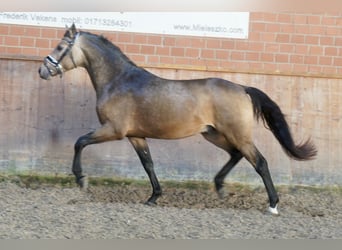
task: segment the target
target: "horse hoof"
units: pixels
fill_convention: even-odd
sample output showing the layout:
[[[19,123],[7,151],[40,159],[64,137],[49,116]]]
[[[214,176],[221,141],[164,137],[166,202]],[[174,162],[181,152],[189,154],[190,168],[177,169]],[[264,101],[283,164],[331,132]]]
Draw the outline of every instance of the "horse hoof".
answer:
[[[155,206],[158,204],[156,202],[150,201],[146,201],[144,204],[148,206]]]
[[[221,189],[217,190],[217,194],[219,199],[224,199],[225,197],[225,193],[222,187]]]
[[[274,208],[270,207],[267,209],[267,212],[272,215],[277,215],[278,217],[279,213],[277,208],[277,204]]]
[[[80,187],[81,190],[83,191],[87,190],[88,186],[88,178],[86,176],[82,176],[79,180],[78,183]]]

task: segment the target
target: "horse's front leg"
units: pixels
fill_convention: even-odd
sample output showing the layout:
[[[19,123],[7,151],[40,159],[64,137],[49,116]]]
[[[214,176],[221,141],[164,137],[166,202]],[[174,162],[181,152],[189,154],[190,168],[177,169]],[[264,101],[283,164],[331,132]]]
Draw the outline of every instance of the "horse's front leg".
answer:
[[[78,138],[74,146],[74,156],[72,168],[72,171],[76,178],[76,183],[82,188],[87,188],[86,178],[85,177],[82,173],[81,158],[83,148],[87,145],[89,145],[89,139],[93,133],[94,132],[92,132]]]
[[[87,145],[99,143],[112,140],[120,139],[124,138],[122,136],[115,134],[113,128],[110,126],[106,126],[106,125],[94,131],[80,137],[78,139],[75,144],[74,149],[75,150],[74,155],[73,163],[72,167],[72,171],[76,178],[76,182],[82,189],[86,188],[87,184],[87,180],[83,174],[82,173],[82,168],[81,159],[82,151]]]
[[[161,196],[162,192],[159,182],[155,173],[154,170],[153,162],[151,157],[148,145],[145,139],[145,138],[128,137],[129,140],[133,146],[138,155],[141,162],[150,180],[153,190],[151,197],[149,198],[145,204],[150,205],[154,205],[156,204],[156,200]]]

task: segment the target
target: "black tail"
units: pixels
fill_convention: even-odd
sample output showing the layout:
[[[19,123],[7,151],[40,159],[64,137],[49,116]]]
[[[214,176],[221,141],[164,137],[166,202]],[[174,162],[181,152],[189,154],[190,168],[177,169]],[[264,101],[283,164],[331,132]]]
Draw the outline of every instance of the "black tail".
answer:
[[[251,98],[253,106],[254,113],[257,119],[262,118],[263,122],[267,124],[269,128],[277,139],[284,150],[288,156],[294,159],[299,160],[308,160],[313,158],[317,155],[317,151],[314,145],[310,139],[309,139],[304,142],[297,145],[294,142],[288,125],[278,105],[273,101],[263,92],[256,88],[250,87],[245,87],[245,91]]]

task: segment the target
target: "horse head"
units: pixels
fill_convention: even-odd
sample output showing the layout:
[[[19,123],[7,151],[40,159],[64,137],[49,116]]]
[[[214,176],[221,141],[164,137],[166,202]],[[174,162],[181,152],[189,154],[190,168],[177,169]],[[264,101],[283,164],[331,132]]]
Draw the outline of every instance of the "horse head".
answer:
[[[80,33],[76,29],[75,23],[69,29],[68,27],[64,35],[64,36],[55,48],[49,55],[45,57],[43,64],[40,67],[38,71],[41,78],[47,80],[54,76],[60,75],[62,78],[63,72],[67,71],[75,68],[80,65],[80,49],[74,44],[77,44]]]

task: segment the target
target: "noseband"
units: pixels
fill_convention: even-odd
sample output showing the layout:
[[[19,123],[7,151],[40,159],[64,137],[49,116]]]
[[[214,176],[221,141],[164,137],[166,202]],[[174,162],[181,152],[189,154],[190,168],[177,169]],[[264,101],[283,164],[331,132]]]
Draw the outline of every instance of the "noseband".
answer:
[[[70,40],[63,38],[62,40],[66,42],[68,45],[68,46],[58,60],[49,54],[44,60],[45,65],[51,74],[53,74],[53,70],[51,68],[47,67],[47,64],[50,64],[56,71],[58,75],[60,75],[61,78],[63,74],[63,67],[60,63],[63,59],[69,52],[72,48],[75,42],[79,35],[79,31],[76,35],[74,39]],[[74,60],[72,53],[71,53],[70,57],[76,69],[77,67],[77,66]]]

